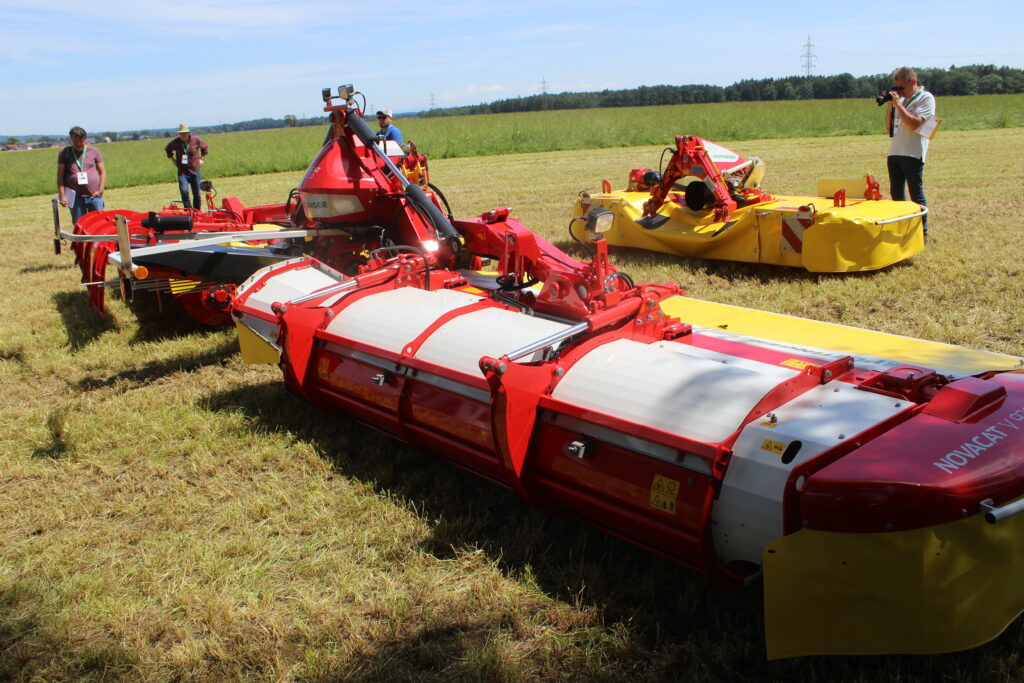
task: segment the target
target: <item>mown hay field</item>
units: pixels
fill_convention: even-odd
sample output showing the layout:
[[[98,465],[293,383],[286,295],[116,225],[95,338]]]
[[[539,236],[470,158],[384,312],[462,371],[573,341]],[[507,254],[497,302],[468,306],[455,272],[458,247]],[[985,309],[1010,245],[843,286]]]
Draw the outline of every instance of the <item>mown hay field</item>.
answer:
[[[552,151],[671,144],[676,134],[694,134],[723,143],[755,139],[873,135],[882,131],[884,110],[870,100],[819,100],[807,101],[747,102],[576,110],[466,116],[398,121],[406,140],[415,142],[420,151],[435,159]],[[205,176],[220,177],[303,170],[309,165],[310,151],[323,143],[326,126],[228,133],[204,136],[210,145],[210,155],[202,171]],[[166,182],[176,174],[163,151],[168,139],[130,142],[104,143],[97,145],[107,164],[109,188],[118,188]],[[1024,94],[940,98],[939,105],[943,130],[1003,129],[1024,126]],[[0,198],[55,193],[56,148],[0,154]]]
[[[542,515],[501,489],[400,446],[344,418],[318,412],[284,391],[277,368],[242,366],[233,331],[202,329],[180,315],[112,301],[103,319],[88,307],[69,254],[51,254],[49,196],[0,200],[1,273],[8,292],[0,333],[0,680],[517,680],[521,679],[656,680],[1016,681],[1024,678],[1024,622],[1019,620],[994,642],[967,652],[936,656],[834,657],[765,662],[759,587],[734,592],[577,523]],[[782,268],[700,261],[628,250],[613,250],[613,261],[640,281],[678,280],[697,297],[1024,356],[1021,166],[1024,128],[940,134],[930,152],[925,179],[933,214],[933,243],[912,261],[870,274],[814,275]],[[545,237],[571,250],[566,234],[571,198],[607,177],[620,188],[630,167],[656,164],[661,146],[436,160],[431,175],[461,217],[503,205]],[[884,135],[740,142],[736,149],[767,161],[766,189],[777,192],[813,192],[816,179],[884,171]],[[220,190],[250,204],[282,201],[301,173],[215,179]],[[176,198],[174,183],[110,191],[107,206],[145,210]]]

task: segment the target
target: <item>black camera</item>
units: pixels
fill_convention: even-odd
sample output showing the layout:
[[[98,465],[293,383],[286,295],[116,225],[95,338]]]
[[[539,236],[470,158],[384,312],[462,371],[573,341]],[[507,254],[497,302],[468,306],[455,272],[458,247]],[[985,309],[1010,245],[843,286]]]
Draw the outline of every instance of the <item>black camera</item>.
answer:
[[[875,96],[876,104],[880,106],[889,101],[893,99],[892,90],[899,90],[898,86],[892,86],[892,88],[886,91],[879,95]]]

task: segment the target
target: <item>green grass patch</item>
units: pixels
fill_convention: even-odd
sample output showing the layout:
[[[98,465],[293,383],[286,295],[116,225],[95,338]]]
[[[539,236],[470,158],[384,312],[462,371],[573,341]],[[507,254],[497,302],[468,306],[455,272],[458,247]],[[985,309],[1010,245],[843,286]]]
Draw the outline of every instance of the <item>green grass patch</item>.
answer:
[[[723,103],[496,114],[398,121],[406,140],[414,141],[422,152],[435,159],[537,152],[671,144],[676,134],[692,134],[725,143],[741,140],[878,134],[882,129],[883,113],[870,99]],[[202,173],[207,179],[305,169],[321,146],[327,126],[291,128],[210,135],[203,137],[210,143],[210,155]],[[106,162],[110,189],[173,181],[174,171],[163,150],[168,140],[142,141],[98,144]],[[944,119],[942,131],[1024,127],[1024,94],[939,98],[939,113]],[[0,198],[55,193],[56,149],[0,153]]]

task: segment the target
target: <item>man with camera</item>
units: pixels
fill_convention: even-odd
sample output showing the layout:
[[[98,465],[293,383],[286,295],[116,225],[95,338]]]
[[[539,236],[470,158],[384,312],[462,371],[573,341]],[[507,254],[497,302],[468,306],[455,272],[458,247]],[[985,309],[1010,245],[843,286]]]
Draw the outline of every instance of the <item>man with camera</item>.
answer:
[[[887,161],[890,183],[890,193],[893,200],[906,200],[905,186],[909,190],[911,200],[923,206],[927,206],[923,185],[923,171],[929,140],[916,132],[927,120],[934,116],[936,108],[934,96],[917,83],[917,72],[907,67],[901,67],[893,73],[894,86],[887,92],[875,99],[879,105],[888,102],[886,117],[886,127],[892,139]],[[923,216],[923,225],[925,240],[928,234],[928,215]]]

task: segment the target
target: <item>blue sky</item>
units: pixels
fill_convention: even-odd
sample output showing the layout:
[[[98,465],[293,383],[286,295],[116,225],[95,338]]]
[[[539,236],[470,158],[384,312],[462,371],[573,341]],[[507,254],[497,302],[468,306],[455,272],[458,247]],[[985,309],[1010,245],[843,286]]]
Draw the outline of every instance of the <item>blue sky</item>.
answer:
[[[387,106],[398,112],[457,105],[538,93],[543,79],[550,92],[689,83],[728,84],[743,78],[781,77],[801,73],[803,45],[811,36],[817,75],[885,73],[900,65],[923,66],[981,63],[1024,67],[1024,43],[1018,35],[1024,20],[1024,4],[1017,0],[873,2],[705,3],[506,1],[383,3],[307,0],[288,2],[208,2],[153,0],[122,1],[4,0],[0,4],[0,135],[63,134],[74,124],[91,131],[140,129],[224,123],[262,117],[311,116],[321,113],[320,88],[350,82],[367,95],[370,110]]]

